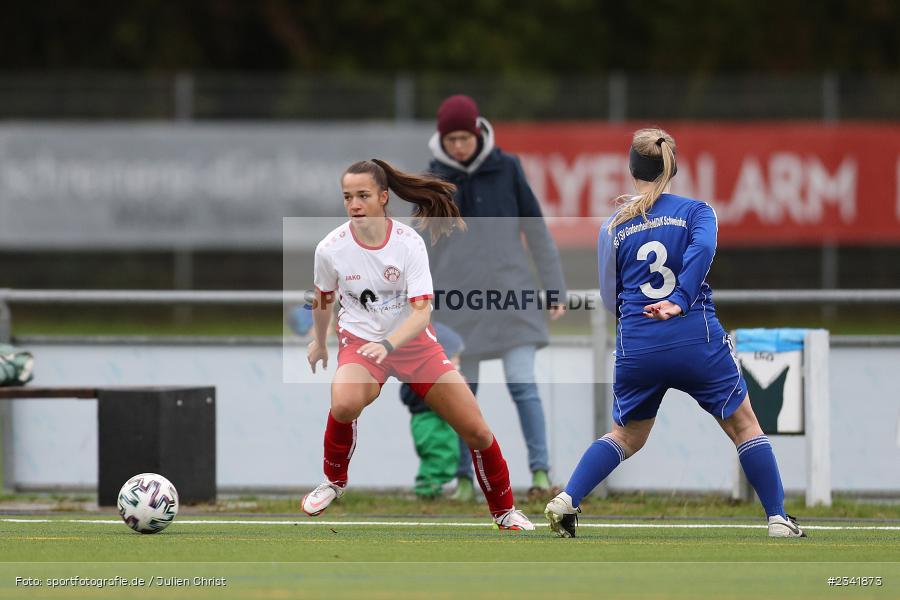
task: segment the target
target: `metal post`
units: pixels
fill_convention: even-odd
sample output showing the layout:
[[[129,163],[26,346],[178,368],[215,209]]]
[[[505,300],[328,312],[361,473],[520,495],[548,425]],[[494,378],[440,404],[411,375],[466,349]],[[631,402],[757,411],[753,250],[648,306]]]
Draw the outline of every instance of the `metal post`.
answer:
[[[5,493],[11,493],[14,489],[14,471],[12,447],[13,436],[12,431],[12,410],[11,401],[0,401],[0,452],[2,456],[0,460],[0,467],[3,471],[0,475],[0,489]],[[9,343],[11,339],[11,311],[5,301],[0,300],[0,343]]]
[[[189,73],[181,72],[175,75],[174,84],[174,115],[176,121],[190,121],[193,117],[195,84],[193,76]]]
[[[839,265],[838,247],[834,241],[829,239],[824,241],[821,250],[821,284],[823,289],[835,289],[838,287]],[[832,320],[838,315],[835,304],[823,303],[821,306],[821,315],[823,320],[827,322]]]
[[[745,475],[737,453],[735,453],[734,461],[735,465],[735,475],[732,486],[731,499],[742,502],[752,502],[754,499],[755,492]]]
[[[174,250],[174,274],[173,278],[174,287],[178,290],[190,290],[193,286],[193,261],[193,253],[190,247],[179,247]],[[193,316],[193,308],[189,306],[179,306],[175,308],[175,320],[178,325],[185,325],[191,321]]]
[[[0,490],[4,493],[12,493],[15,489],[14,467],[12,447],[13,443],[12,418],[12,400],[0,400],[0,452],[2,452],[2,460],[0,460],[0,467],[2,467],[2,475],[0,475]]]
[[[804,418],[806,437],[807,461],[807,475],[806,506],[820,505],[827,506],[832,505],[831,488],[829,366],[829,332],[825,330],[811,330],[806,333],[804,342],[803,361],[804,389]]]
[[[823,120],[829,123],[835,123],[839,118],[839,83],[837,75],[833,72],[827,72],[823,75],[822,86],[822,104]]]
[[[608,119],[610,123],[621,123],[625,121],[626,117],[627,90],[626,77],[622,72],[614,72],[609,75],[609,115]]]
[[[607,323],[607,314],[602,304],[590,312],[591,326],[591,342],[593,361],[594,424],[595,438],[599,438],[610,430],[611,392],[611,380],[609,366],[609,359],[614,343],[610,338]],[[593,493],[596,497],[605,498],[608,494],[608,485],[605,480],[597,487]]]
[[[11,312],[8,305],[5,301],[0,300],[0,343],[9,343],[12,336]]]
[[[394,103],[395,115],[395,120],[399,122],[406,121],[412,121],[415,117],[415,84],[412,76],[405,73],[401,73],[396,76],[395,83],[395,99]]]

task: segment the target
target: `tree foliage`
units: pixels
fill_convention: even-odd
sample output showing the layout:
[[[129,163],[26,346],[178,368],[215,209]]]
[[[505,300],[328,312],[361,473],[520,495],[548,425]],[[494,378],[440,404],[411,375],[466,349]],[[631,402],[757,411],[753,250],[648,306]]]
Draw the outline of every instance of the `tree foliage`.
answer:
[[[757,0],[553,0],[367,0],[86,0],[82,1],[16,0],[5,2],[0,34],[4,42],[0,68],[22,70],[62,69],[195,70],[270,70],[335,73],[453,71],[472,73],[539,72],[597,74],[616,70],[683,73],[836,71],[845,72],[896,72],[900,67],[900,3],[890,0]]]

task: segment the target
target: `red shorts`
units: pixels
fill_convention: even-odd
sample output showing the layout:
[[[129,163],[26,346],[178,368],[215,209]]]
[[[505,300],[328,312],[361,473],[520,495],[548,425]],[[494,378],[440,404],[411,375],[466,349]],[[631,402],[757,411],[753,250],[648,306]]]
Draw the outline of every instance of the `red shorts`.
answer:
[[[357,350],[370,341],[360,338],[345,330],[339,328],[337,332],[339,345],[338,367],[347,364],[359,364],[365,367],[381,387],[390,376],[394,376],[401,381],[408,384],[416,394],[423,398],[437,380],[445,373],[456,369],[446,355],[443,348],[437,341],[433,328],[430,324],[426,329],[415,338],[391,352],[379,365],[372,359],[359,354]]]

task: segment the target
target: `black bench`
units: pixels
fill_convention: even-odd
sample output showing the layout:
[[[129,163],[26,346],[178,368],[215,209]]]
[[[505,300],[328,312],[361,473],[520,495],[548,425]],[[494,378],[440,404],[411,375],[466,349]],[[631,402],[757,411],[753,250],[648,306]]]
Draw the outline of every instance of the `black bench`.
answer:
[[[144,472],[158,473],[168,478],[178,490],[181,503],[187,504],[216,502],[216,488],[215,387],[34,387],[0,387],[0,399],[43,399],[58,398],[93,399],[98,400],[98,505],[115,506],[121,486],[133,475]]]

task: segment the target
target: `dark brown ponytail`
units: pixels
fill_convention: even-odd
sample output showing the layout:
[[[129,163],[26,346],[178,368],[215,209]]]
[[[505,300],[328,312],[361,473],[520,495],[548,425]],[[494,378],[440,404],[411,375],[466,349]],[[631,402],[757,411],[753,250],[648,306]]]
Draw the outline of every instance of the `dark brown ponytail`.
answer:
[[[367,173],[371,175],[380,189],[393,191],[398,197],[415,205],[414,214],[423,227],[430,231],[432,244],[443,235],[448,235],[456,228],[464,231],[466,226],[453,199],[456,186],[433,176],[409,174],[395,169],[387,162],[377,159],[355,163],[346,169],[345,174],[354,174]]]

